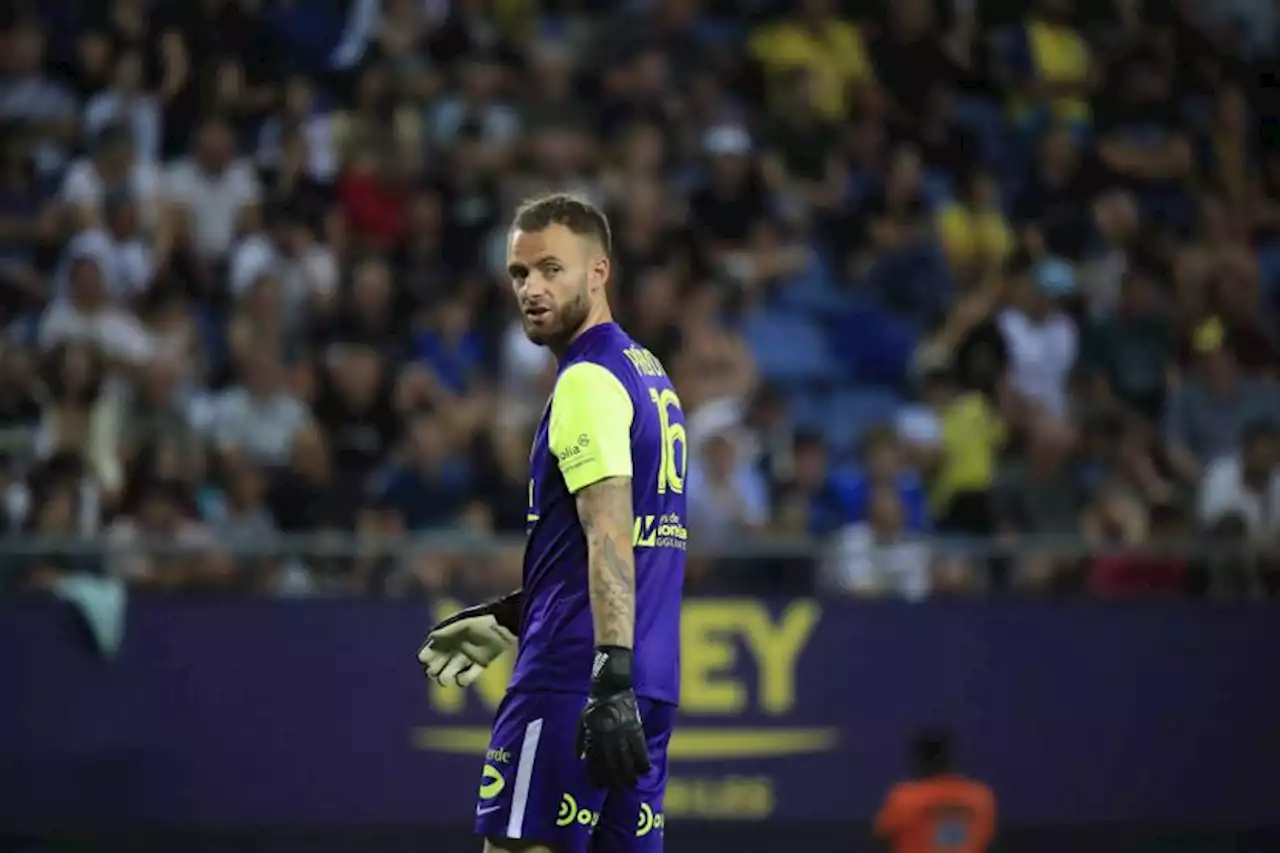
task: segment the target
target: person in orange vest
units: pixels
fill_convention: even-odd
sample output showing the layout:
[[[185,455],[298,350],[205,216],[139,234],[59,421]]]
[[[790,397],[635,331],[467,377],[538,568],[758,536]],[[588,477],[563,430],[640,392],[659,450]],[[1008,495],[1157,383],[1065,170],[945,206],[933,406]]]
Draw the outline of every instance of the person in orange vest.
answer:
[[[912,748],[914,779],[897,783],[889,792],[875,820],[874,831],[877,837],[889,843],[894,853],[985,853],[994,836],[996,808],[994,795],[988,785],[953,772],[950,734],[942,731],[929,731],[916,736]]]

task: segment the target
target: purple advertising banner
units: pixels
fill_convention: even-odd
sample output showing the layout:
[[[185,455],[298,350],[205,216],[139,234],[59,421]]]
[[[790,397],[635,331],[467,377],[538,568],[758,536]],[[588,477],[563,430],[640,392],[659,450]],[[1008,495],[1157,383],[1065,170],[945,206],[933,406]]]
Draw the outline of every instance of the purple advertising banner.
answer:
[[[845,820],[870,818],[888,786],[904,773],[907,740],[919,725],[947,725],[956,731],[963,767],[995,787],[1005,823],[1147,822],[1176,825],[1254,826],[1280,823],[1280,684],[1273,656],[1280,647],[1280,615],[1274,608],[1174,602],[1126,605],[1025,603],[877,605],[811,600],[693,599],[684,608],[683,722],[674,742],[667,820]],[[98,653],[74,609],[54,602],[5,602],[0,615],[0,830],[83,829],[157,824],[286,825],[465,823],[473,811],[491,715],[508,674],[497,670],[468,692],[429,689],[412,657],[426,625],[451,606],[378,601],[206,602],[143,599],[130,603],[125,645],[113,661]]]

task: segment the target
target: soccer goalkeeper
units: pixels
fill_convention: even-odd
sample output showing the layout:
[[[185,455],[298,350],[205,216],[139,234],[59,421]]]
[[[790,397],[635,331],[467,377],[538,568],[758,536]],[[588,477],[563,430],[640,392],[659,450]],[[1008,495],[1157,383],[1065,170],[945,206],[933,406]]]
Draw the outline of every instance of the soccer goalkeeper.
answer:
[[[687,460],[683,413],[663,365],[612,322],[606,290],[610,275],[610,230],[605,216],[585,200],[553,194],[523,205],[508,232],[508,270],[529,339],[553,349],[560,365],[556,385],[533,442],[523,590],[460,613],[433,628],[418,656],[430,677],[445,685],[468,686],[500,655],[519,643],[514,673],[493,725],[489,756],[511,756],[506,763],[489,759],[483,770],[475,823],[487,853],[656,853],[662,849],[667,750],[679,695],[679,618],[686,548],[684,483]]]

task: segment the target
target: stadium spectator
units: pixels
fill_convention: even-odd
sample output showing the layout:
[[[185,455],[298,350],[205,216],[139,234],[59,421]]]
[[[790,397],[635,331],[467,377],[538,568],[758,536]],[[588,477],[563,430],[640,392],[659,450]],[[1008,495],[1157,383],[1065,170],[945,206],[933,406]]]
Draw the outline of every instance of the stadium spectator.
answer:
[[[1081,514],[1087,499],[1073,473],[1071,455],[1076,439],[1068,427],[1049,421],[1041,421],[1027,434],[1024,460],[1002,472],[995,488],[997,530],[1005,538],[1016,542],[1020,538],[1045,540],[1045,548],[1038,550],[1032,547],[1025,555],[1015,580],[1032,588],[1043,588],[1057,580],[1065,567],[1059,547],[1080,533]]]
[[[766,527],[770,513],[767,485],[745,445],[746,437],[738,423],[728,423],[703,433],[698,442],[689,448],[689,468],[685,486],[688,490],[690,535],[705,539],[708,543],[725,544],[741,541],[742,537],[762,531]]]
[[[932,555],[927,543],[912,536],[906,523],[906,513],[899,490],[887,483],[877,483],[871,487],[867,496],[866,520],[849,525],[837,532],[824,574],[825,588],[864,597],[886,597],[919,600],[928,595],[932,587]]]
[[[125,190],[137,200],[143,224],[149,227],[155,224],[162,192],[161,177],[154,163],[138,160],[132,132],[128,126],[118,123],[108,123],[95,133],[90,146],[91,156],[75,160],[66,172],[61,189],[61,197],[71,221],[79,228],[89,228],[104,225],[103,205],[110,190]]]
[[[1083,332],[1076,372],[1086,382],[1097,382],[1104,386],[1097,391],[1104,397],[1115,396],[1147,417],[1156,417],[1163,408],[1169,378],[1175,367],[1177,343],[1173,317],[1161,297],[1158,284],[1147,270],[1132,269],[1125,275],[1116,312],[1095,320]]]
[[[0,297],[0,309],[9,317],[20,315],[41,304],[47,296],[47,282],[39,267],[52,251],[61,229],[59,209],[54,192],[55,184],[37,171],[32,154],[33,140],[30,131],[9,120],[0,127],[0,263],[0,280],[4,285],[4,295]]]
[[[1010,384],[1028,412],[1064,420],[1069,414],[1068,382],[1078,354],[1078,331],[1075,321],[1064,309],[1063,299],[1074,294],[1076,286],[1074,272],[1063,261],[1051,259],[1014,273],[1013,290],[1008,306],[999,315],[999,325],[1009,359]]]
[[[456,520],[472,499],[471,473],[468,467],[451,448],[439,422],[428,414],[420,414],[410,421],[407,458],[384,473],[382,483],[374,486],[383,506],[397,513],[408,530],[436,529],[447,526]]]
[[[56,173],[63,168],[69,151],[74,144],[80,125],[80,106],[70,89],[50,74],[48,69],[47,34],[38,19],[26,18],[10,24],[5,35],[3,57],[3,78],[0,82],[0,119],[18,120],[29,126],[36,135],[35,155],[38,170],[44,174]]]
[[[241,374],[241,382],[224,391],[215,402],[211,418],[210,433],[215,446],[223,452],[244,455],[258,464],[282,465],[289,459],[294,438],[310,418],[303,403],[285,388],[283,370],[277,356],[264,346],[260,345],[249,353]]]
[[[907,530],[917,533],[927,530],[930,523],[923,482],[918,472],[909,466],[903,445],[896,431],[889,424],[870,428],[864,435],[859,470],[837,480],[844,512],[844,523],[857,523],[869,520],[872,508],[872,494],[878,487],[886,487],[897,493]]]
[[[42,349],[49,350],[61,343],[72,341],[86,341],[92,343],[113,366],[133,368],[144,364],[155,356],[155,341],[135,314],[117,305],[112,298],[104,260],[89,241],[77,245],[73,242],[66,264],[65,293],[55,300],[41,318],[38,337]]]
[[[834,5],[828,0],[804,0],[790,17],[761,27],[751,35],[749,48],[754,59],[762,65],[769,84],[776,84],[780,76],[798,68],[815,75],[816,102],[821,115],[837,121],[858,97],[867,97],[872,85],[873,72],[866,44],[860,31],[855,25],[838,17]]]
[[[940,531],[971,536],[991,536],[995,531],[995,520],[992,503],[998,468],[999,455],[1007,436],[1006,426],[991,401],[979,392],[958,389],[951,371],[941,370],[924,378],[922,396],[938,418],[938,442],[930,460],[929,497],[932,515]]]
[[[1156,595],[1178,595],[1188,591],[1193,579],[1192,572],[1187,560],[1175,554],[1167,553],[1157,545],[1153,550],[1152,543],[1184,541],[1188,531],[1186,520],[1177,507],[1169,504],[1157,504],[1152,507],[1149,515],[1146,541],[1138,548],[1125,552],[1104,554],[1093,561],[1088,571],[1088,590],[1094,595],[1104,598],[1129,598]]]
[[[38,431],[33,442],[36,458],[50,458],[64,453],[83,459],[96,485],[113,498],[124,486],[120,449],[119,421],[120,411],[119,402],[106,386],[105,370],[98,351],[91,343],[80,341],[57,347],[48,354],[44,385],[47,394]]]
[[[101,91],[87,102],[84,109],[83,133],[92,138],[109,126],[117,124],[128,129],[134,144],[136,162],[147,165],[156,163],[160,157],[160,148],[163,138],[163,122],[161,110],[156,98],[144,88],[145,78],[144,58],[136,51],[125,51],[116,56],[109,88]]]
[[[1197,482],[1203,473],[1204,467],[1222,456],[1230,455],[1236,447],[1246,424],[1262,421],[1280,422],[1280,393],[1272,386],[1243,375],[1221,322],[1214,318],[1204,322],[1192,333],[1192,347],[1196,355],[1192,372],[1173,393],[1164,417],[1164,431],[1170,463],[1178,476],[1188,483]]]
[[[224,260],[231,249],[237,234],[255,227],[261,199],[261,188],[256,174],[249,162],[237,158],[236,141],[232,129],[225,119],[216,116],[204,119],[195,135],[195,149],[190,157],[179,159],[167,168],[164,193],[167,201],[173,208],[172,215],[179,241],[193,252],[198,262],[206,264]]]
[[[1248,539],[1263,546],[1280,541],[1280,436],[1275,422],[1257,422],[1245,426],[1238,451],[1228,456],[1219,457],[1208,466],[1200,486],[1198,498],[1198,514],[1200,523],[1209,529],[1224,517],[1238,517],[1244,520]]]
[[[1039,0],[1027,20],[1018,28],[1005,58],[1015,91],[1015,111],[1027,128],[1042,126],[1050,121],[1065,121],[1078,128],[1086,128],[1091,124],[1092,112],[1089,97],[1098,82],[1098,69],[1087,41],[1073,24],[1075,0]]]

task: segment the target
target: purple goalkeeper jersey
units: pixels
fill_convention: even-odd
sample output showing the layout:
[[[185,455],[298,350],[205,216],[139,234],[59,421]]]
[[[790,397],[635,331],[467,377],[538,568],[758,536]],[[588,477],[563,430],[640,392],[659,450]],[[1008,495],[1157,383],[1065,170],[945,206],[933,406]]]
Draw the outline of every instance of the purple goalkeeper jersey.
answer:
[[[511,690],[588,692],[595,640],[588,590],[587,545],[576,509],[574,493],[601,480],[618,476],[632,477],[636,593],[634,679],[637,694],[660,702],[679,703],[680,613],[687,540],[684,486],[687,457],[683,412],[670,380],[659,361],[613,322],[588,329],[571,344],[560,360],[556,386],[534,439],[531,453],[527,541],[523,566],[523,613],[519,648]]]

